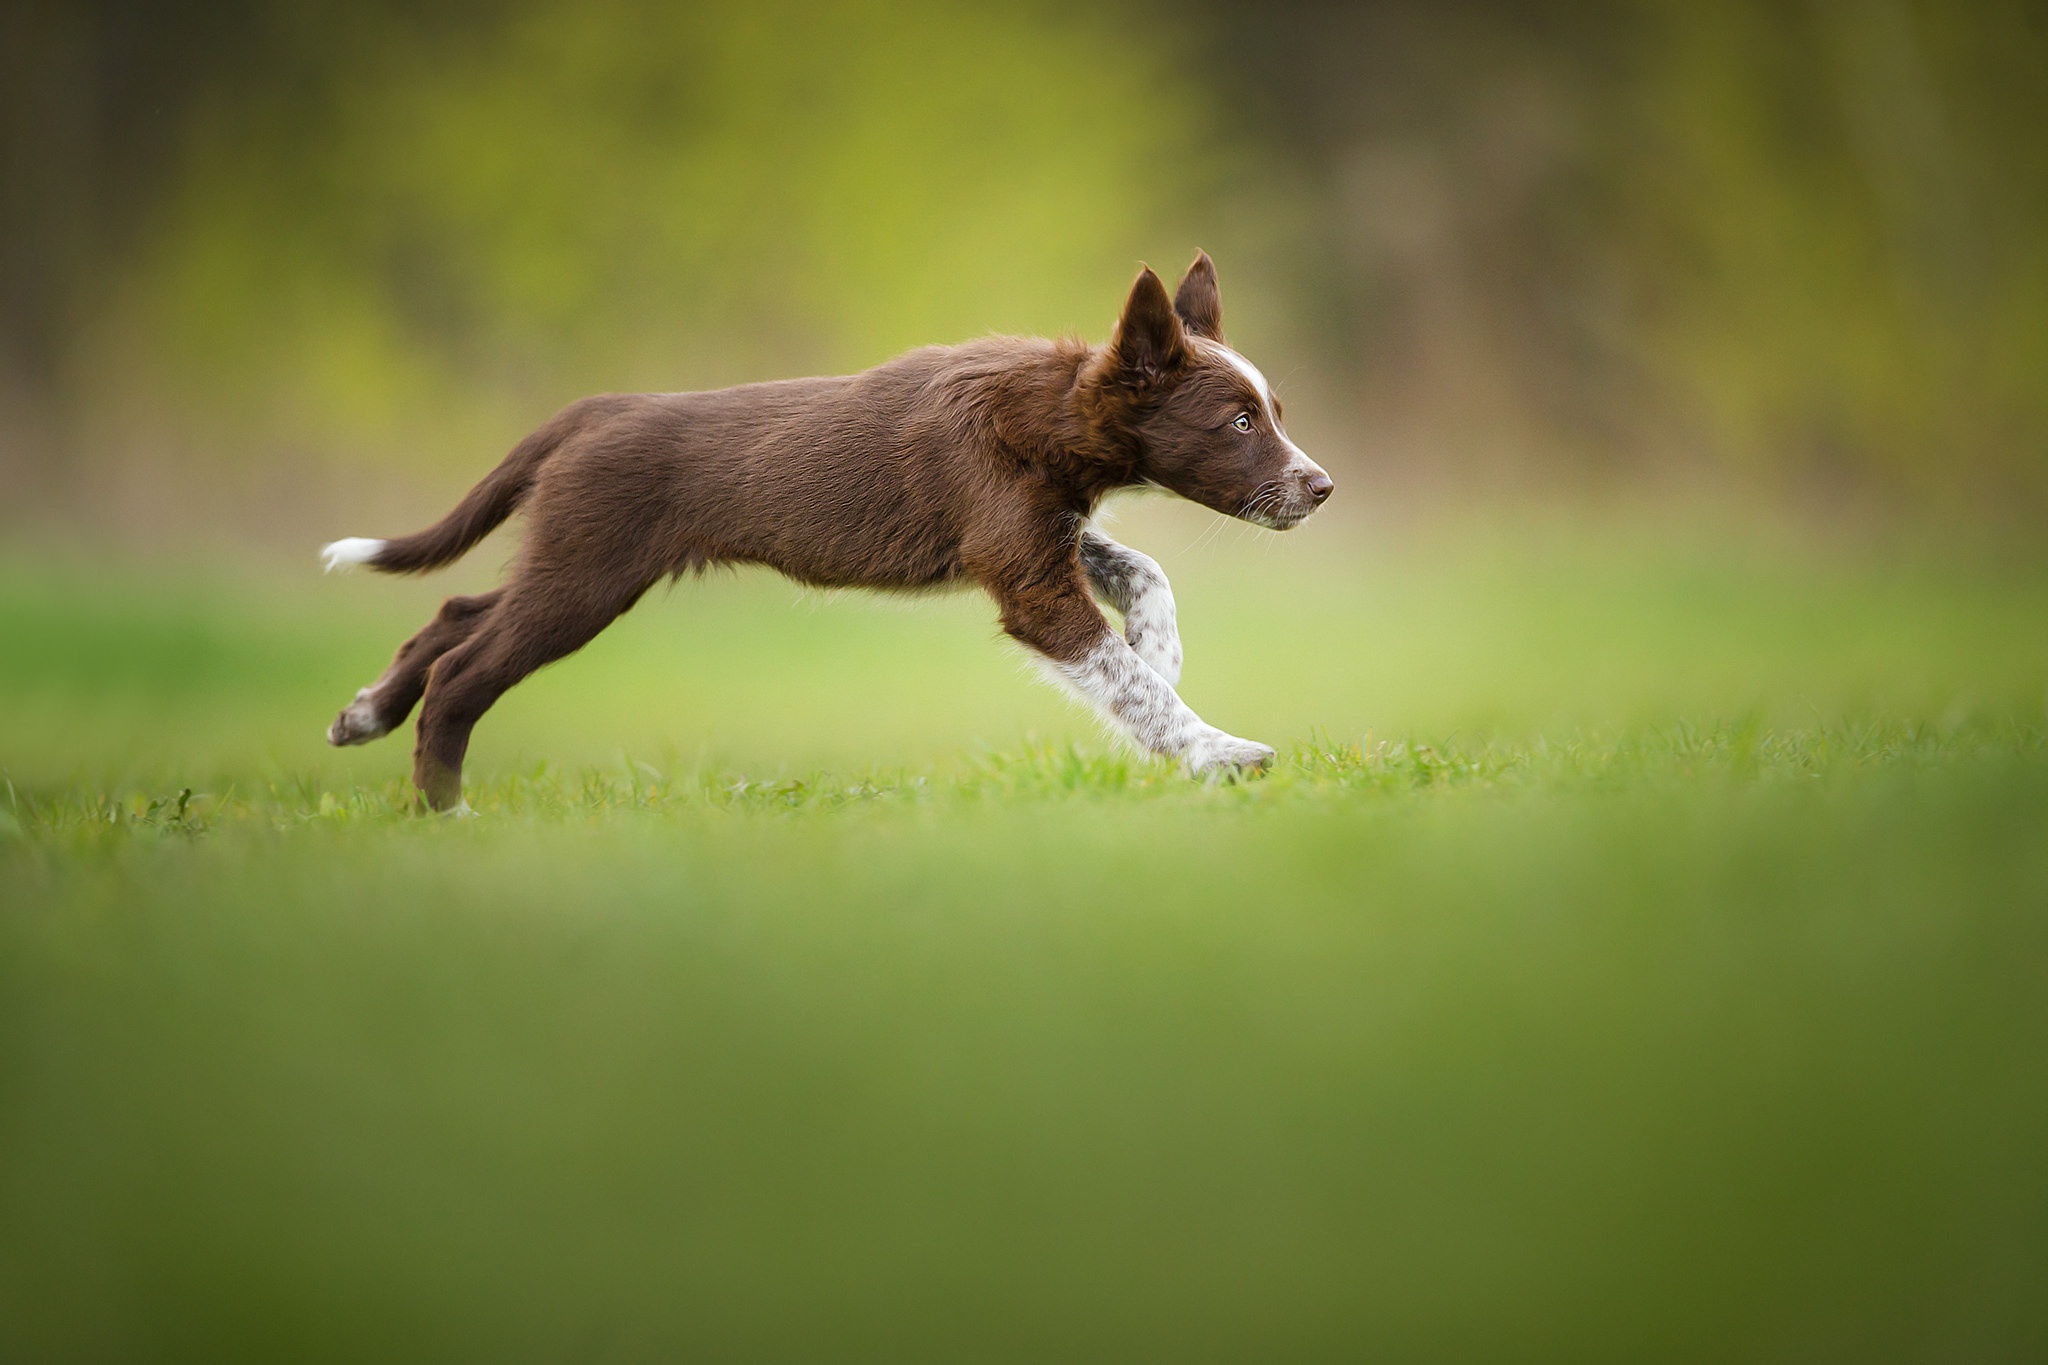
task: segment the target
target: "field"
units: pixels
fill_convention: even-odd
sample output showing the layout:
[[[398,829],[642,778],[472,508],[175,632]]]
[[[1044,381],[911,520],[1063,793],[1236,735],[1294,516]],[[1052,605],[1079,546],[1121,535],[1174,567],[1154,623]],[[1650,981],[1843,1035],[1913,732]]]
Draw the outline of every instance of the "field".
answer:
[[[513,694],[477,731],[467,822],[408,813],[409,732],[345,753],[319,743],[324,724],[445,594],[486,581],[497,546],[427,582],[318,577],[310,562],[98,566],[17,558],[0,564],[0,1347],[5,1359],[2022,1360],[2048,1351],[2048,563],[1586,515],[1373,540],[1339,523],[1277,539],[1146,505],[1126,528],[1174,574],[1190,664],[1182,692],[1208,720],[1281,749],[1266,780],[1202,786],[1121,752],[999,642],[985,602],[817,596],[753,574],[685,581]]]

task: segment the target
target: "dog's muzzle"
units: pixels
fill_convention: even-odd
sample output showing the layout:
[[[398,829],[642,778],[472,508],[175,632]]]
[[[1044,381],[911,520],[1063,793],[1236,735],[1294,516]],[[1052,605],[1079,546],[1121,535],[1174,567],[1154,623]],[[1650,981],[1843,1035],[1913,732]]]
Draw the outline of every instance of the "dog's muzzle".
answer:
[[[1290,471],[1294,485],[1290,495],[1262,521],[1273,530],[1288,530],[1299,524],[1326,502],[1334,488],[1334,482],[1325,471],[1297,451],[1295,468]]]

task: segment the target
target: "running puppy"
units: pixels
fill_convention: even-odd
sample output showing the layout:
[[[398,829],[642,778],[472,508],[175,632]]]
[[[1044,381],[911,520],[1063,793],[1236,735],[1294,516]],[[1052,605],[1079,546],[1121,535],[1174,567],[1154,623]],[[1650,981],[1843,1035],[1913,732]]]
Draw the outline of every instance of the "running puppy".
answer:
[[[711,392],[596,396],[573,404],[528,437],[439,524],[403,539],[343,539],[324,548],[324,564],[411,574],[448,565],[525,504],[529,531],[507,584],[481,596],[452,598],[329,727],[330,744],[357,744],[388,734],[421,702],[413,777],[428,806],[445,811],[461,803],[461,768],[472,728],[501,695],[533,671],[582,647],[661,578],[721,563],[764,564],[811,585],[908,590],[977,583],[998,602],[1003,627],[1142,745],[1196,773],[1265,767],[1274,751],[1206,725],[1174,692],[1183,660],[1169,584],[1154,560],[1104,537],[1087,524],[1100,499],[1115,489],[1155,484],[1225,514],[1281,531],[1299,524],[1329,496],[1333,481],[1284,435],[1279,404],[1258,370],[1223,343],[1215,268],[1200,253],[1170,301],[1157,274],[1141,271],[1108,345],[1000,337],[915,351],[858,375],[745,385]],[[1122,614],[1123,634],[1110,628],[1090,592]]]

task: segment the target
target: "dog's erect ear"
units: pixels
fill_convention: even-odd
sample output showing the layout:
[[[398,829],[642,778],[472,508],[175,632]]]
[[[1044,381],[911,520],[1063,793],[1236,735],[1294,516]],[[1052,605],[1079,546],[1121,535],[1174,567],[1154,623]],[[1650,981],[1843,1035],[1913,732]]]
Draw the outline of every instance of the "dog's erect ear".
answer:
[[[1111,344],[1117,358],[1119,372],[1126,382],[1139,389],[1153,388],[1187,361],[1189,350],[1181,322],[1168,299],[1162,280],[1148,267],[1142,270],[1128,298]]]
[[[1190,334],[1218,342],[1222,341],[1220,296],[1213,262],[1205,251],[1200,251],[1182,280],[1174,297],[1174,309]]]

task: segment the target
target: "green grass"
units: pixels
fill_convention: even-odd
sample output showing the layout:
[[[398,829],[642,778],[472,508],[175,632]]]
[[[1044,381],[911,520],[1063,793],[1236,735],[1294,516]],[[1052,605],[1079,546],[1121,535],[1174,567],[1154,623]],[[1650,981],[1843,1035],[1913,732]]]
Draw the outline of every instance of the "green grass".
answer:
[[[409,814],[406,737],[339,754],[318,744],[325,721],[452,584],[318,579],[304,572],[0,570],[0,1355],[11,1358],[836,1359],[2037,1359],[2048,1351],[2048,718],[2048,574],[2040,566],[1542,529],[1344,552],[1306,536],[1188,545],[1198,523],[1158,514],[1131,533],[1175,571],[1198,710],[1283,752],[1266,780],[1204,787],[1118,752],[996,645],[984,604],[810,598],[762,577],[687,583],[512,696],[478,731],[467,822]]]

